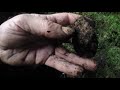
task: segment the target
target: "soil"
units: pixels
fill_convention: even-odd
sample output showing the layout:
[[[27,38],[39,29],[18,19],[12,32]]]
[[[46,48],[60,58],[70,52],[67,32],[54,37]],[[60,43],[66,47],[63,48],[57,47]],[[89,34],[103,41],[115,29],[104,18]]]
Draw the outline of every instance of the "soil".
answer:
[[[95,24],[93,20],[87,17],[81,16],[83,17],[81,17],[78,19],[76,21],[73,25],[70,25],[71,28],[75,29],[75,32],[72,39],[72,43],[74,47],[75,50],[79,56],[89,58],[93,57],[96,53],[98,46],[97,35],[95,29]]]

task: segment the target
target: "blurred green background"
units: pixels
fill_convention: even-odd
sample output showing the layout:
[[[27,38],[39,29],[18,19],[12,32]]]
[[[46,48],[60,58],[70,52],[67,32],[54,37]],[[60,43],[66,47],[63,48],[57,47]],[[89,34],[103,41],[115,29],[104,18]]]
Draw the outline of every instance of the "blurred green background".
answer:
[[[95,75],[91,76],[86,74],[81,77],[86,78],[90,78],[94,77],[99,78],[119,78],[120,76],[120,12],[73,12],[75,13],[89,17],[93,19],[96,23],[96,27],[95,27],[97,32],[98,42],[99,42],[98,47],[98,48],[97,52],[95,56],[96,60],[100,63],[100,65],[97,70],[94,74]],[[74,51],[73,46],[69,44],[65,44],[63,45],[71,51]]]

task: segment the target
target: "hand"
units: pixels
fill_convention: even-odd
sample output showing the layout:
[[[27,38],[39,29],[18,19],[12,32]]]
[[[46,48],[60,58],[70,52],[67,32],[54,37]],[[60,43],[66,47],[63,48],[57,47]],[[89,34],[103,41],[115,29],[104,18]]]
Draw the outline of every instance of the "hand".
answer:
[[[49,15],[35,14],[21,14],[14,17],[1,24],[0,29],[0,58],[2,62],[11,65],[17,65],[15,66],[24,65],[30,65],[37,64],[41,65],[44,64],[55,69],[72,76],[76,76],[83,72],[84,69],[92,71],[96,69],[96,63],[92,60],[81,58],[73,53],[68,52],[68,51],[58,44],[56,43],[66,40],[71,36],[74,31],[70,28],[65,26],[72,24],[80,17],[80,15],[69,13],[58,13],[56,14]]]

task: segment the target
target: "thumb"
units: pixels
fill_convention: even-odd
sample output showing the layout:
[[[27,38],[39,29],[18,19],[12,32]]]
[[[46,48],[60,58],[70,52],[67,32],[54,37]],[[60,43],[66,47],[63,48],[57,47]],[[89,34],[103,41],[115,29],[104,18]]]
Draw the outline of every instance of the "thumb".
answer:
[[[71,34],[75,31],[74,30],[68,27],[65,27],[61,25],[54,22],[50,21],[37,17],[27,14],[21,14],[23,15],[19,15],[13,18],[14,23],[24,30],[30,33],[38,36],[47,38],[52,39],[63,39],[71,35],[73,35]]]

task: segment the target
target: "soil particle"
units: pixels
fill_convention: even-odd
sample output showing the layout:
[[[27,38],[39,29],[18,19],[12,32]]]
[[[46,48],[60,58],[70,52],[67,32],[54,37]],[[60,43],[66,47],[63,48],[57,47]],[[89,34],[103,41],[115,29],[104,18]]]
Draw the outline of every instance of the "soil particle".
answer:
[[[93,57],[96,53],[98,45],[97,37],[95,29],[95,25],[94,21],[89,18],[83,16],[79,18],[79,20],[78,18],[74,24],[70,25],[71,28],[75,29],[75,32],[72,39],[72,43],[74,46],[75,51],[76,51],[79,56],[89,58]]]

